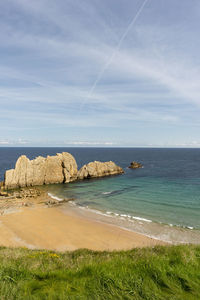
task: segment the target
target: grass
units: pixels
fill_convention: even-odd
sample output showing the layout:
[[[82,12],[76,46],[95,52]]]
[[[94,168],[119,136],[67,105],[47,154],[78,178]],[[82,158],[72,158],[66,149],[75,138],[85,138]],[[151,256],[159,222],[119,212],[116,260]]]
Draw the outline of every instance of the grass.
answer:
[[[89,299],[93,300],[98,299],[103,299],[107,300],[112,299],[145,299],[154,300],[165,299],[196,300],[200,299],[200,246],[185,245],[164,247],[160,246],[152,248],[134,249],[129,251],[111,252],[98,252],[87,250],[79,250],[72,252],[59,253],[57,252],[30,250],[23,248],[15,249],[0,247],[0,300],[27,299],[71,299]]]

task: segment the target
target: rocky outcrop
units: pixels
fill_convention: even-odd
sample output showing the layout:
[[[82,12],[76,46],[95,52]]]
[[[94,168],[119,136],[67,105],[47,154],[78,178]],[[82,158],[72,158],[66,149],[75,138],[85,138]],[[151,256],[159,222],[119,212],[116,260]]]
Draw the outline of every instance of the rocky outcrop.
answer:
[[[50,199],[44,203],[46,204],[44,205],[47,205],[49,207],[58,206],[63,204],[64,203],[70,202],[75,200],[75,198],[65,198],[61,200],[51,199]]]
[[[129,168],[133,169],[142,168],[143,167],[142,164],[134,161],[132,162],[131,163],[129,167]]]
[[[62,183],[66,183],[81,179],[107,176],[112,175],[121,174],[124,172],[122,168],[118,166],[112,161],[108,162],[101,162],[97,161],[91,162],[85,165],[78,171],[77,168],[77,164],[75,159],[70,153],[64,152],[58,154],[54,156],[48,156],[45,158],[40,156],[33,160],[29,160],[25,155],[20,156],[17,161],[14,169],[9,170],[5,172],[4,181],[4,185],[2,191],[12,189],[34,186],[49,184]]]
[[[32,186],[47,184],[61,183],[65,183],[73,181],[77,179],[77,166],[76,161],[70,153],[64,152],[58,154],[54,156],[48,156],[45,158],[40,156],[33,160],[29,160],[25,155],[20,156],[16,163],[15,168],[5,172],[4,185],[5,189],[12,189],[21,187]]]
[[[113,161],[105,162],[93,161],[95,162],[91,162],[85,165],[78,171],[77,178],[78,179],[92,178],[101,177],[112,175],[120,174],[124,173],[123,169],[115,164]]]

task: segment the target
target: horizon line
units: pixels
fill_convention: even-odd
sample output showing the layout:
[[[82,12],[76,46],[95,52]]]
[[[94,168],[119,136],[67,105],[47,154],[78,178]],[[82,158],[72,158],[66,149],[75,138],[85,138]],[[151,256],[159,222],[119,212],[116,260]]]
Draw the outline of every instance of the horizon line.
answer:
[[[59,146],[61,145],[55,146],[32,146],[14,145],[0,145],[0,148],[107,148],[111,149],[120,148],[136,148],[155,149],[193,149],[200,149],[200,145],[198,146],[160,146],[153,145],[149,146],[111,146],[87,146],[89,145],[85,146],[69,146],[71,145],[65,146]]]

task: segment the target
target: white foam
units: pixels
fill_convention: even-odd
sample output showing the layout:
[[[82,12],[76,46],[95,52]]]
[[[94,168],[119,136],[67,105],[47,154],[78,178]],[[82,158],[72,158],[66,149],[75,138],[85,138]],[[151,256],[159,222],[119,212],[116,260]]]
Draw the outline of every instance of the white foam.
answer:
[[[128,219],[127,220],[131,221],[131,219],[139,221],[142,221],[150,223],[153,221],[151,220],[139,217],[129,215],[125,214],[120,214],[109,211],[106,211],[106,213],[104,213],[98,210],[89,208],[88,206],[78,206],[79,208],[84,210],[85,209],[95,213],[101,215],[109,217],[114,217],[114,216],[118,217],[122,220]],[[72,201],[73,205],[77,205],[73,202]],[[144,224],[140,222],[138,222],[141,224]]]
[[[132,216],[132,218],[137,220],[151,223],[153,221],[151,220],[139,217]]]
[[[111,194],[113,192],[104,192],[101,194],[108,195],[106,194]]]
[[[143,227],[144,226],[145,226],[143,222],[145,222],[150,223],[154,221],[147,219],[143,218],[129,215],[130,214],[120,214],[110,211],[104,212],[94,209],[92,209],[87,206],[80,206],[75,203],[70,201],[72,205],[74,205],[78,207],[79,209],[89,211],[95,213],[95,214],[104,216],[108,218],[116,218],[122,221],[118,224],[114,224],[117,226],[124,229],[131,231],[137,232],[145,236],[158,240],[166,241],[169,243],[174,243],[172,242],[174,241],[170,240],[170,236],[166,235],[157,235],[145,233],[142,231],[141,233],[140,231]],[[136,226],[136,230],[127,228],[126,226],[121,226],[125,220],[126,221],[135,224],[133,225],[138,224],[138,230]],[[172,226],[178,227],[182,227],[179,225],[168,224],[168,226],[174,227]],[[187,228],[191,230],[194,228],[192,226],[188,226],[184,228]]]
[[[184,228],[192,230],[195,228],[191,226],[184,226],[179,224],[177,225],[172,225],[174,226],[182,228]]]
[[[59,201],[63,201],[63,199],[51,194],[52,193],[48,193],[48,197],[49,196],[53,199]]]
[[[79,209],[80,207],[80,209],[89,211],[99,215],[102,215],[108,217],[112,217],[112,216],[111,213],[112,215],[111,211],[110,214],[104,213],[98,210],[92,209],[87,206],[78,206]]]
[[[131,218],[139,221],[149,222],[149,223],[153,221],[151,220],[139,217],[129,215],[125,214],[121,214],[115,213],[108,211],[105,213],[108,215],[113,215],[118,216],[121,218],[119,219],[124,219],[128,218],[130,220]]]
[[[105,213],[95,209],[92,209],[87,206],[78,206],[80,209],[84,210],[88,210],[99,215],[101,215],[112,218],[115,217],[117,217],[122,220],[128,220],[130,222],[134,222],[134,220],[138,221],[138,224],[143,225],[142,221],[143,222],[152,223],[153,221],[149,219],[144,218],[135,216],[132,216],[128,214],[121,214],[110,211],[106,211]],[[171,227],[175,226],[180,227],[182,227],[179,225],[167,224]],[[72,201],[68,202],[73,205],[77,206],[78,205],[74,202],[70,202]],[[195,229],[194,228],[190,226],[189,226],[185,228],[191,229]]]
[[[76,206],[76,205],[77,204],[72,201],[67,202],[71,205]]]

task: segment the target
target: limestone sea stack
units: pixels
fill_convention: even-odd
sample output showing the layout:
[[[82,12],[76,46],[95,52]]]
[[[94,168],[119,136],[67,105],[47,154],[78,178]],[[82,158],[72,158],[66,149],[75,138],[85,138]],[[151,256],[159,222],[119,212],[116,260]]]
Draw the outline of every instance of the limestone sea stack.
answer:
[[[84,165],[78,172],[76,160],[70,153],[64,152],[63,153],[59,153],[54,156],[48,156],[45,158],[40,156],[33,160],[29,160],[25,155],[20,156],[16,162],[15,169],[7,170],[4,176],[3,189],[7,190],[11,189],[42,185],[49,184],[62,183],[66,183],[81,179],[96,177],[100,177],[112,175],[121,174],[124,172],[122,168],[118,166],[112,161],[108,162],[101,162],[97,161],[88,163],[90,164]]]
[[[123,169],[115,164],[115,163],[111,161],[107,162],[93,161],[95,162],[91,162],[83,166],[78,172],[77,178],[83,180],[81,179],[92,178],[101,177],[113,175],[120,174],[124,173]]]
[[[48,156],[45,158],[40,156],[33,160],[29,160],[25,155],[20,156],[17,161],[14,169],[9,170],[5,172],[4,181],[4,185],[5,189],[12,189],[22,187],[34,186],[38,185],[58,183],[64,183],[73,181],[77,179],[77,165],[76,161],[70,153],[64,152],[58,154],[55,156]]]
[[[133,169],[142,168],[143,167],[142,164],[134,161],[132,161],[129,167],[129,168]]]

